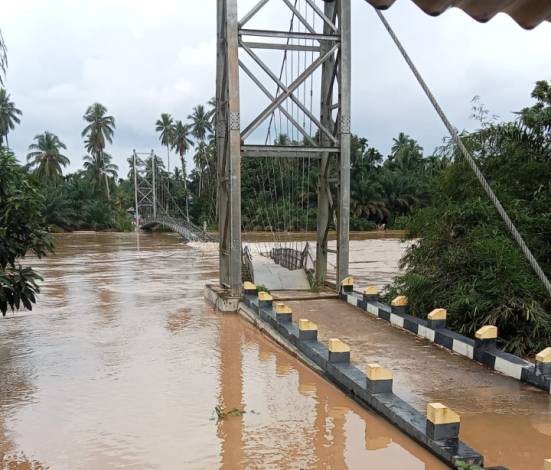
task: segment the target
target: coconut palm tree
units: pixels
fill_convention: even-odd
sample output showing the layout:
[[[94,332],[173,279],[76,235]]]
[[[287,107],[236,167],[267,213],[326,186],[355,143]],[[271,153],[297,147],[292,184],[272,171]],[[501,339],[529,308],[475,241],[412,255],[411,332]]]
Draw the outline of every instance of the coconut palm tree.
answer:
[[[105,180],[106,190],[108,200],[110,200],[109,175],[112,170],[107,167],[109,164],[106,159],[105,148],[107,143],[112,143],[115,127],[115,119],[112,115],[107,115],[107,108],[103,105],[99,103],[95,103],[88,107],[83,117],[84,120],[88,123],[81,133],[82,137],[86,137],[85,145],[86,149],[94,158],[97,164],[106,166],[101,172],[104,176]]]
[[[400,132],[397,138],[393,138],[393,144],[391,148],[391,154],[389,160],[392,164],[392,166],[404,171],[409,170],[414,170],[419,169],[423,162],[423,150],[416,140],[401,132]]]
[[[195,153],[193,157],[195,165],[199,173],[199,195],[203,194],[202,193],[202,183],[205,172],[209,164],[208,153],[208,144],[203,141],[200,141],[196,148]]]
[[[15,125],[20,123],[20,117],[23,114],[20,110],[16,108],[14,103],[10,100],[10,96],[4,88],[0,88],[0,146],[2,146],[5,138],[6,144],[8,147],[8,133],[15,128]]]
[[[65,144],[54,134],[47,131],[34,137],[35,142],[28,147],[29,153],[27,154],[28,166],[40,179],[47,183],[55,183],[61,178],[63,173],[62,168],[68,165],[70,161],[65,155],[61,154],[61,150],[67,148]]]
[[[156,131],[159,132],[159,139],[162,145],[166,146],[167,150],[167,155],[168,171],[170,174],[170,147],[172,146],[174,130],[174,123],[173,119],[171,115],[167,113],[162,113],[160,119],[156,123]]]
[[[189,212],[187,190],[187,178],[184,154],[192,147],[193,143],[189,136],[190,134],[190,127],[183,124],[180,120],[175,123],[173,131],[173,140],[172,145],[175,151],[180,156],[184,186],[186,194],[186,216],[189,221]]]
[[[204,105],[198,105],[193,108],[193,113],[187,117],[191,120],[191,133],[196,140],[203,141],[206,139],[208,133],[212,132],[212,129],[210,112],[207,112]]]
[[[208,101],[209,110],[207,112],[211,127],[211,131],[216,128],[216,99],[217,98],[213,97]]]
[[[0,32],[0,85],[3,85],[3,81],[5,76],[8,63],[7,62],[7,49],[4,40],[2,36],[1,29]]]
[[[96,191],[99,191],[104,182],[108,182],[109,178],[116,178],[118,170],[118,165],[111,163],[112,156],[107,153],[103,152],[101,154],[91,155],[87,155],[83,157],[84,163],[83,165],[89,180],[91,181]],[[107,183],[107,191],[110,189]]]
[[[187,176],[185,160],[184,156],[187,151],[193,146],[193,142],[190,137],[190,126],[182,124],[182,121],[176,121],[173,130],[173,136],[172,147],[180,157],[183,175],[185,180]]]

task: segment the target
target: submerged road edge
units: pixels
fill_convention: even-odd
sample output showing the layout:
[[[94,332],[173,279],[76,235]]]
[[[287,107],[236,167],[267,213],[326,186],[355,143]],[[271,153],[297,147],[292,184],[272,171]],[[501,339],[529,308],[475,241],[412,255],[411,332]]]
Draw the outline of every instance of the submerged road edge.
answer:
[[[307,335],[290,321],[289,316],[273,309],[271,296],[260,300],[256,292],[247,291],[238,304],[232,303],[231,308],[223,308],[225,312],[235,312],[254,325],[279,345],[324,378],[334,384],[363,407],[382,416],[406,435],[436,456],[452,468],[457,468],[458,461],[483,466],[484,460],[482,455],[458,439],[459,422],[444,422],[425,416],[392,392],[392,380],[376,382],[355,366],[349,363],[349,351],[336,349],[332,351],[318,341],[316,336]],[[221,289],[216,286],[206,285],[205,290],[205,299],[216,308],[221,305]],[[493,467],[505,470],[505,467]]]

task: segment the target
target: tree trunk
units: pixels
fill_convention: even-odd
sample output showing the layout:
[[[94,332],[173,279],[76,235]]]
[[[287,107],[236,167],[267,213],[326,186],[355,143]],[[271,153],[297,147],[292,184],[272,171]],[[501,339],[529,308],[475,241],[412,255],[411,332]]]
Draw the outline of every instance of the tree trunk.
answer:
[[[168,172],[168,179],[167,184],[169,197],[170,195],[170,149],[168,144],[167,147],[167,152]],[[169,208],[169,201],[167,200],[165,204],[165,209],[168,214]]]
[[[182,172],[184,184],[185,193],[186,209],[186,216],[188,223],[189,221],[189,207],[188,200],[187,181],[187,177],[185,167],[185,160],[183,155],[184,154],[180,155],[182,168]]]
[[[104,159],[103,152],[101,154],[102,158],[102,162],[104,174],[105,181],[106,187],[106,193],[108,201],[110,201],[110,192],[109,181],[107,173],[105,171],[105,163]]]

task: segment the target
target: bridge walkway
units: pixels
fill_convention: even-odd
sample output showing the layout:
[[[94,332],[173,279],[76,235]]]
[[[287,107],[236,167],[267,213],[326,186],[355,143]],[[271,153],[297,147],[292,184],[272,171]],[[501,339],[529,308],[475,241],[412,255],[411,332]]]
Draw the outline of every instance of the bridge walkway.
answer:
[[[320,341],[325,342],[331,337],[338,337],[352,347],[352,361],[365,370],[368,363],[377,362],[394,371],[394,392],[424,413],[428,402],[442,402],[461,415],[461,439],[485,455],[487,465],[506,464],[512,470],[540,469],[551,448],[551,398],[548,393],[508,377],[499,374],[462,356],[453,354],[411,334],[372,317],[341,300],[333,299],[300,300],[302,301],[285,300],[292,309],[295,322],[300,318],[307,318],[318,324]],[[287,299],[300,293],[286,292]]]
[[[182,218],[174,217],[166,215],[160,215],[155,217],[147,218],[141,221],[140,225],[140,229],[144,230],[148,230],[158,226],[163,226],[180,235],[185,241],[213,242],[214,238],[204,231],[189,221]]]
[[[276,263],[270,258],[257,254],[252,254],[252,260],[254,275],[254,280],[257,285],[262,285],[266,287],[271,291],[284,290],[310,290],[310,285],[306,273],[304,269],[290,270]]]

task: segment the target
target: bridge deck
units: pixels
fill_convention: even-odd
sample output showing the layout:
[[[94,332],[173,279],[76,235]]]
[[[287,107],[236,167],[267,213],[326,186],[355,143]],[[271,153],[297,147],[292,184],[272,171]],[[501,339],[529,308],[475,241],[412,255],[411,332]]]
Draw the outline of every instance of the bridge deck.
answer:
[[[461,439],[485,455],[487,464],[506,464],[511,470],[518,469],[539,468],[551,449],[551,396],[543,391],[496,373],[464,357],[452,354],[406,332],[393,327],[387,323],[370,317],[340,300],[285,301],[293,310],[294,319],[307,318],[319,324],[319,339],[324,342],[330,337],[338,337],[350,345],[352,350],[352,360],[365,370],[367,363],[378,362],[392,370],[394,374],[394,391],[424,413],[427,402],[441,401],[461,415]]]
[[[145,219],[141,222],[140,229],[144,230],[148,230],[158,226],[163,226],[178,234],[187,241],[198,241],[209,242],[214,240],[210,235],[194,225],[190,221],[165,215],[161,215],[153,218]]]
[[[273,262],[273,260],[255,253],[253,257],[254,280],[257,285],[263,285],[270,290],[310,290],[310,285],[304,269],[300,269],[291,271]]]

